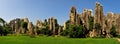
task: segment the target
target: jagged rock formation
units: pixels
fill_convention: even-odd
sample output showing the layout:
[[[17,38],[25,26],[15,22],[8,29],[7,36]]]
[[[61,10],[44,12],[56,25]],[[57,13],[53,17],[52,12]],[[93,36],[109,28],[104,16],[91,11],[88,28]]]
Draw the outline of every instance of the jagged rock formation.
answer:
[[[105,26],[105,17],[103,12],[103,8],[101,4],[98,2],[96,2],[95,10],[94,19],[94,25],[98,27],[99,26],[100,26],[99,29],[96,29],[97,35],[105,34],[104,33],[106,24]],[[94,26],[94,28],[95,28],[95,27]]]
[[[26,26],[26,28],[21,26],[20,29],[21,29],[21,33],[26,33],[28,29],[25,29],[28,27]],[[26,25],[30,22],[29,21],[27,17],[24,18],[24,20],[23,18],[21,23],[26,23]]]
[[[78,19],[77,24],[82,25],[84,24],[84,14],[82,13],[80,14],[78,14]]]
[[[63,26],[63,30],[66,30],[66,21]]]
[[[52,33],[55,34],[55,22],[53,17],[52,17],[49,19],[50,23],[49,21],[50,25],[49,23],[49,29],[54,32]]]
[[[43,23],[44,26],[48,25],[47,19],[45,19]]]
[[[110,32],[110,30],[113,24],[116,28],[117,33],[120,33],[120,32],[119,28],[120,30],[119,26],[118,22],[119,24],[119,17],[120,15],[117,15],[111,12],[109,12],[107,16],[105,16],[103,10],[103,6],[98,2],[97,1],[95,7],[94,20],[94,28],[93,26],[94,29],[90,31],[89,28],[90,28],[89,25],[90,27],[89,21],[92,14],[92,10],[90,9],[84,9],[83,13],[79,14],[77,12],[75,7],[73,5],[70,11],[70,24],[74,24],[73,25],[77,24],[85,26],[85,29],[86,27],[88,31],[89,29],[89,35],[90,37],[101,36],[105,36],[109,38],[111,37]],[[64,26],[63,30],[65,28]]]
[[[87,36],[89,34],[90,37],[102,36],[100,35],[105,36],[108,38],[112,37],[111,36],[110,31],[112,30],[109,30],[113,27],[111,26],[115,26],[117,34],[120,35],[120,23],[119,25],[120,21],[120,14],[116,14],[112,12],[110,12],[106,15],[108,16],[105,16],[103,10],[103,6],[98,2],[96,2],[94,16],[92,16],[92,10],[90,9],[84,9],[84,11],[82,13],[78,14],[76,9],[73,5],[71,8],[70,12],[69,16],[70,14],[69,19],[70,17],[69,22],[71,25],[76,25],[76,24],[84,27],[85,31],[89,31],[87,34],[84,32]],[[21,24],[21,22],[27,22],[27,27],[28,31],[26,32],[30,35],[34,35],[33,34],[37,35],[36,30],[36,28],[37,27],[40,29],[45,28],[47,27],[45,26],[50,26],[46,28],[49,28],[48,30],[52,31],[52,34],[55,35],[56,35],[56,32],[59,36],[62,29],[63,31],[67,28],[65,27],[69,28],[67,27],[67,23],[65,22],[63,27],[57,24],[57,20],[52,17],[48,19],[48,22],[46,18],[44,21],[45,22],[43,22],[39,20],[37,20],[36,26],[36,27],[30,22],[29,21],[27,17],[23,18],[25,19],[20,19],[18,18],[11,20],[9,24],[12,29],[13,32],[19,34],[19,33],[23,33],[25,32],[25,28],[24,28],[20,26]],[[90,31],[90,25],[91,27],[90,23],[90,19],[91,17],[95,17],[93,18],[94,22],[94,25],[92,29]]]
[[[13,32],[17,34],[21,33],[20,32],[20,23],[22,22],[21,19],[17,18],[12,20],[11,20],[9,24],[12,29]]]
[[[107,20],[106,29],[106,35],[107,33],[106,37],[110,37],[110,28],[111,30],[112,26],[115,26],[117,34],[120,35],[120,29],[119,31],[120,27],[120,23],[119,25],[120,21],[120,15],[118,14],[112,13],[114,12],[109,12],[107,16]]]
[[[95,29],[91,31],[90,30],[89,35],[91,37],[95,37],[96,36],[96,32]]]
[[[107,16],[107,20],[106,27],[106,37],[110,38],[110,29],[112,28],[113,22],[113,18],[114,14],[111,12],[109,12]]]
[[[27,17],[26,17],[23,19],[25,20],[23,21],[28,23],[29,21]]]
[[[70,23],[73,24],[82,24],[80,25],[84,24],[88,30],[89,28],[89,20],[91,16],[92,12],[92,10],[90,9],[86,9],[82,12],[84,13],[78,14],[77,13],[76,9],[73,5],[70,12]]]
[[[29,22],[28,25],[27,29],[28,27],[28,34],[31,35],[36,35],[36,33],[37,35],[36,30],[33,24],[31,23],[33,22]]]
[[[120,35],[120,23],[119,25],[120,21],[120,15],[117,15],[116,24],[116,26],[115,24],[117,34]]]
[[[43,26],[43,23],[39,20],[37,20],[36,26],[41,29],[46,27]]]
[[[62,28],[63,27],[59,26],[58,33],[59,36],[61,33]]]
[[[73,24],[77,24],[77,14],[76,9],[73,5],[70,12],[70,23]]]
[[[89,22],[92,12],[92,10],[90,9],[85,9],[83,13],[84,25],[89,31]]]

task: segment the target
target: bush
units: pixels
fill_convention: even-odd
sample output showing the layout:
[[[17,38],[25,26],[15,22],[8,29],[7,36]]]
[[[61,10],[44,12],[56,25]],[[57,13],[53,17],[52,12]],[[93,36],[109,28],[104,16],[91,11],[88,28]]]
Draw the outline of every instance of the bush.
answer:
[[[83,32],[83,26],[75,25],[73,25],[70,30],[69,35],[70,38],[83,38],[84,37]]]
[[[62,37],[63,36],[67,36],[69,34],[69,30],[67,29],[61,32]]]
[[[110,28],[110,33],[113,37],[117,37],[116,30],[115,26],[113,24],[111,30]]]
[[[89,22],[89,28],[91,32],[93,30],[94,22],[94,17],[90,17]]]
[[[61,35],[64,36],[68,36],[71,26],[70,22],[71,21],[67,20],[66,25],[66,29],[64,30],[62,30]]]
[[[46,28],[40,28],[42,29],[38,28],[37,27],[37,32],[38,36],[39,34],[48,35],[49,36],[53,34],[54,33],[50,30],[49,29],[49,25],[47,25]]]

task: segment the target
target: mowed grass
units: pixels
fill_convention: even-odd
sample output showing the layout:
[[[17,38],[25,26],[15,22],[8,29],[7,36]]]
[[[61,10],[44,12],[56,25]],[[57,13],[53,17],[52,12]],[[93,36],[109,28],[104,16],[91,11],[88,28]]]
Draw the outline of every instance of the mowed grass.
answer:
[[[32,38],[28,36],[0,36],[0,44],[120,44],[117,40],[117,38],[74,38],[60,37],[56,37],[48,36],[50,37],[42,36],[37,36],[36,38]]]

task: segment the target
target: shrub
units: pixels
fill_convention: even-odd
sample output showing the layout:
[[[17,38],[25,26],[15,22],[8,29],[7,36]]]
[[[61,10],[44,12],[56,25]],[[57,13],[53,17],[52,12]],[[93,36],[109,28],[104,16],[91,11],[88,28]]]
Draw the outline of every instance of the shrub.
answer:
[[[113,24],[111,30],[110,28],[110,33],[113,37],[117,37],[116,30],[115,26]]]
[[[70,30],[69,35],[70,38],[83,38],[84,37],[83,32],[83,26],[75,25],[73,25]]]

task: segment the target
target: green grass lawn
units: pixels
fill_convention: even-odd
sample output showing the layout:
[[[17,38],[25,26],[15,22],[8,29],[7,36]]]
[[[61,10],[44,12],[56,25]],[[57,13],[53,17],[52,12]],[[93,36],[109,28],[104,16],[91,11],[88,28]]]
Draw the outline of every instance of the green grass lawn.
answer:
[[[117,38],[73,38],[59,37],[54,37],[50,36],[50,37],[43,36],[39,36],[35,38],[32,38],[28,36],[0,36],[0,44],[120,44],[117,40]]]

